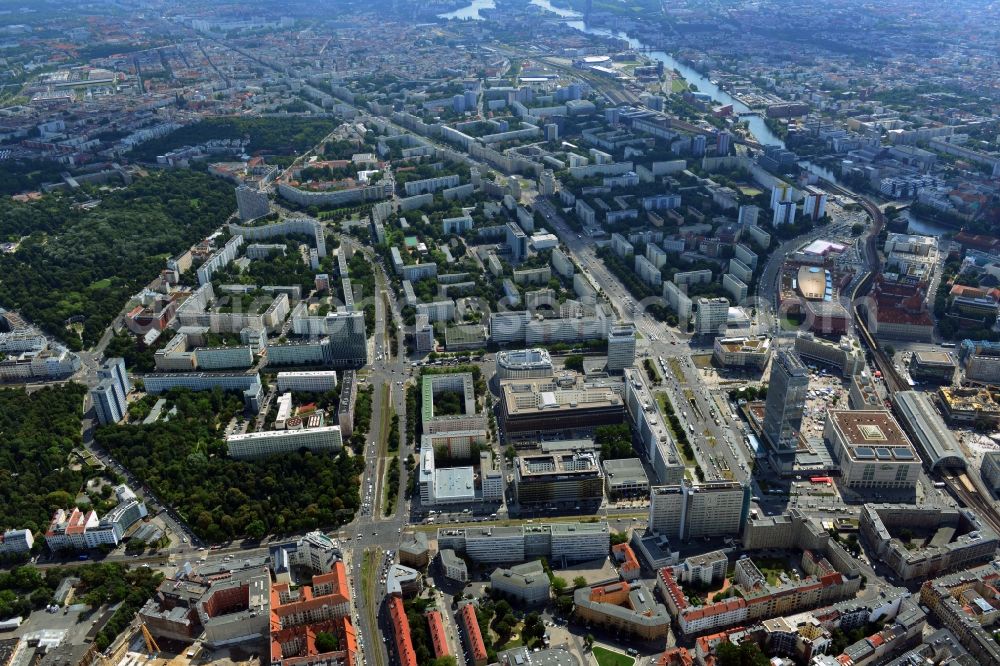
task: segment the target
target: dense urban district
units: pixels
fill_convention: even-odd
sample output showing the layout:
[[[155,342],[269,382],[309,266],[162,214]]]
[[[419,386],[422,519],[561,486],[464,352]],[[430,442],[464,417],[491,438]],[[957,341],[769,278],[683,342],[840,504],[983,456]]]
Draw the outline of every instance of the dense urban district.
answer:
[[[1000,666],[1000,4],[983,2],[744,0],[442,0],[0,1],[0,666]]]

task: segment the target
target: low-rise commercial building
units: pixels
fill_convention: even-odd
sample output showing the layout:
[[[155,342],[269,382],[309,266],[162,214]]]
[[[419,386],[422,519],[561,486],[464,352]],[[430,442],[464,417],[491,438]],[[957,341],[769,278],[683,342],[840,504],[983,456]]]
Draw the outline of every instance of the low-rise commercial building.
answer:
[[[547,350],[540,348],[518,350],[500,351],[496,354],[496,375],[499,380],[514,379],[528,379],[549,377],[553,376],[553,367],[551,358]]]
[[[608,496],[614,498],[624,498],[645,497],[649,495],[650,485],[643,466],[641,460],[637,458],[621,459],[603,461],[605,484]]]
[[[811,332],[799,331],[796,336],[794,346],[796,351],[803,360],[818,362],[834,366],[840,370],[843,376],[848,377],[855,375],[866,367],[866,361],[864,352],[857,339],[850,336],[841,336],[839,341],[835,342],[818,337]]]
[[[500,593],[504,598],[527,605],[543,605],[548,602],[550,594],[550,582],[540,560],[534,560],[529,562],[507,568],[498,568],[490,575],[491,594]]]
[[[914,352],[909,365],[909,371],[912,378],[916,380],[924,380],[948,384],[952,383],[958,365],[950,353],[941,351],[933,351],[919,350]]]
[[[713,359],[720,365],[724,367],[749,367],[764,368],[769,360],[771,351],[770,340],[765,336],[756,336],[752,337],[739,337],[727,338],[717,337],[714,342]]]

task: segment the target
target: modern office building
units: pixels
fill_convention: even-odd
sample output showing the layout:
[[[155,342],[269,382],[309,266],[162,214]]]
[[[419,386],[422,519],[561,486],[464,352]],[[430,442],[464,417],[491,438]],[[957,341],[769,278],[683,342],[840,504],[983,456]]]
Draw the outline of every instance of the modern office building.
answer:
[[[506,527],[440,528],[437,533],[439,550],[449,548],[457,552],[463,553],[473,561],[488,563],[516,563],[545,556],[551,564],[573,563],[606,557],[610,547],[610,529],[606,522],[588,523],[529,524]]]
[[[540,560],[534,560],[507,568],[497,568],[490,576],[491,593],[500,593],[506,599],[526,605],[545,605],[550,599],[550,582]]]
[[[964,379],[969,382],[975,382],[991,384],[1000,384],[1000,343],[984,341],[963,340],[959,347],[959,357],[961,366],[964,372]]]
[[[989,490],[993,493],[994,497],[1000,493],[1000,451],[986,451],[983,456],[980,469],[982,478]]]
[[[885,410],[828,410],[823,433],[841,470],[840,484],[853,488],[883,488],[890,489],[913,488],[917,483],[921,467],[921,460],[905,433],[890,413]]]
[[[695,334],[702,335],[717,335],[725,331],[727,326],[729,309],[729,300],[723,297],[715,298],[700,298],[695,301],[697,308],[695,315]]]
[[[482,486],[482,498],[484,502],[502,502],[504,489],[503,476],[503,471],[494,459],[492,453],[484,451],[480,453],[480,474]]]
[[[918,350],[913,352],[909,367],[910,376],[914,379],[920,381],[930,381],[948,384],[952,384],[957,368],[957,363],[950,353],[943,351],[936,351]]]
[[[611,326],[608,333],[608,346],[607,367],[608,373],[618,373],[629,367],[633,366],[635,360],[636,346],[636,330],[634,324],[626,322],[620,322]]]
[[[839,342],[834,342],[817,336],[811,332],[801,331],[796,334],[794,345],[795,352],[804,360],[817,362],[836,367],[844,377],[850,377],[862,371],[866,366],[865,354],[857,339],[851,336],[841,336]]]
[[[648,496],[650,485],[644,468],[640,459],[636,458],[605,460],[603,464],[606,490],[609,498],[632,498]]]
[[[294,392],[323,393],[331,391],[337,387],[337,376],[335,371],[306,371],[302,372],[278,372],[277,377],[277,389],[281,392],[290,391]]]
[[[261,431],[228,436],[226,442],[229,456],[236,459],[253,459],[294,452],[304,448],[313,451],[339,451],[343,445],[341,429],[338,425],[289,430]]]
[[[499,380],[514,379],[530,379],[548,377],[553,376],[553,365],[548,350],[541,348],[518,350],[502,350],[496,353],[496,376]]]
[[[790,350],[782,349],[773,358],[770,372],[763,427],[763,433],[775,457],[793,456],[798,447],[799,435],[809,383],[809,371],[796,353]],[[788,465],[779,465],[782,469]]]
[[[501,382],[500,391],[501,412],[500,419],[508,437],[519,438],[535,437],[543,433],[569,429],[585,429],[603,425],[611,425],[623,422],[624,410],[622,398],[610,383],[602,384],[587,383],[572,377],[567,380],[543,378],[524,380],[507,380]]]
[[[321,574],[331,571],[341,556],[341,549],[338,543],[320,531],[312,531],[297,540],[269,546],[269,553],[272,569],[278,582],[291,582],[292,567],[298,567],[309,570],[314,574]]]
[[[565,454],[534,455],[515,458],[513,463],[514,469],[513,479],[517,502],[522,505],[536,504],[600,502],[603,498],[603,474],[596,455],[588,453],[569,453]]]
[[[719,481],[696,483],[686,481],[678,485],[653,487],[650,491],[651,498],[648,525],[650,531],[665,536],[672,541],[687,541],[698,538],[722,536],[735,537],[742,533],[749,514],[751,494],[750,487],[731,481]]]
[[[754,367],[762,369],[766,366],[771,354],[771,342],[766,336],[755,336],[753,337],[736,337],[728,338],[718,337],[714,340],[713,357],[718,364],[724,367]]]

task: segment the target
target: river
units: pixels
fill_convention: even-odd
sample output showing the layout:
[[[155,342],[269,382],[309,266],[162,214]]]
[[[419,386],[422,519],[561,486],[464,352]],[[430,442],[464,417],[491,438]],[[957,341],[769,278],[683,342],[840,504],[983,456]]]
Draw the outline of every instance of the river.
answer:
[[[469,5],[447,13],[439,14],[437,18],[464,20],[484,20],[479,12],[483,9],[491,9],[496,7],[495,0],[474,0]]]
[[[698,92],[707,94],[717,103],[725,105],[732,104],[735,113],[747,113],[751,110],[744,104],[721,89],[707,78],[689,66],[680,62],[664,51],[652,51],[647,54],[651,59],[662,62],[668,68],[677,70],[688,83],[696,86]],[[645,49],[646,45],[622,32],[586,26],[581,19],[581,13],[554,6],[550,0],[529,0],[531,4],[569,20],[565,21],[566,25],[582,32],[597,36],[618,38],[627,42],[631,48]],[[766,145],[784,145],[783,141],[770,130],[760,116],[752,115],[744,118],[748,123],[750,131],[759,142]],[[482,20],[479,10],[496,7],[495,0],[473,0],[470,5],[439,16],[448,19]]]

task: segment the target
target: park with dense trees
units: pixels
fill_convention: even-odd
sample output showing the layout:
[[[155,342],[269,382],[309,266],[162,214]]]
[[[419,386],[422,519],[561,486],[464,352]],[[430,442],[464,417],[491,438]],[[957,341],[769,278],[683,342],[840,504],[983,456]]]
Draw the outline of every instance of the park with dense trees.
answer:
[[[71,451],[81,442],[81,409],[85,388],[81,385],[73,383],[41,389],[30,394],[21,389],[0,389],[0,438],[4,442],[0,449],[0,529],[22,528],[36,532],[45,530],[55,509],[73,507],[86,479],[85,468],[70,464]]]
[[[217,390],[196,393],[178,389],[166,395],[178,412],[168,420],[146,425],[108,426],[97,429],[94,440],[182,516],[197,534],[207,541],[216,542],[245,537],[257,539],[266,534],[279,534],[338,527],[352,520],[360,502],[357,478],[365,465],[362,457],[302,450],[257,460],[236,460],[229,458],[221,434],[232,417],[243,410],[240,397]]]
[[[73,350],[94,345],[130,297],[160,273],[166,259],[193,245],[221,225],[236,207],[232,184],[203,174],[181,170],[160,172],[143,177],[126,187],[109,192],[95,191],[100,204],[82,210],[72,198],[61,194],[45,195],[40,201],[23,203],[0,199],[0,238],[23,238],[16,252],[0,255],[0,300],[6,308],[19,311],[25,318],[66,342]],[[82,321],[79,331],[67,327],[67,320]]]

